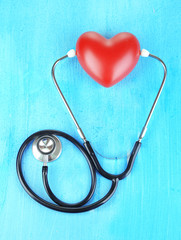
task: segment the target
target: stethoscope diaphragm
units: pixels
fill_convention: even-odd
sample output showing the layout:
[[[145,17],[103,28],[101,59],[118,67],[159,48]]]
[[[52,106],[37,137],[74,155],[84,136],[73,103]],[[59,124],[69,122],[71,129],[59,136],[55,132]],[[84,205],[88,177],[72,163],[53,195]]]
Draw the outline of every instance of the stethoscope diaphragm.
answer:
[[[45,136],[40,136],[35,139],[32,146],[32,150],[33,154],[36,159],[45,163],[47,163],[56,160],[60,155],[62,151],[62,145],[59,139],[54,135],[43,135]]]

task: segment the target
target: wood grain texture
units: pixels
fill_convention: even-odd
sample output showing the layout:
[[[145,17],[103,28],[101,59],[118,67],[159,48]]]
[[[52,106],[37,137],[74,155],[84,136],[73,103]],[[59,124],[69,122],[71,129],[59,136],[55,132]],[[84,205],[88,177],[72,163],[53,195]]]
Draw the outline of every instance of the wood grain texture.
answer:
[[[0,171],[0,240],[61,239],[72,240],[83,239],[118,240],[142,239],[177,240],[181,239],[180,219],[181,215],[181,194],[180,175],[181,169],[180,158],[181,152],[180,140],[181,136],[180,119],[181,115],[180,52],[180,16],[181,6],[178,0],[159,1],[153,0],[128,1],[84,0],[76,1],[51,0],[42,1],[0,0],[0,123],[1,129],[0,144],[1,148]],[[168,69],[168,78],[159,102],[154,113],[132,172],[130,176],[119,183],[118,190],[114,196],[107,204],[93,211],[81,214],[69,214],[56,212],[45,208],[34,201],[25,193],[18,180],[15,167],[16,155],[23,140],[34,132],[43,129],[58,129],[66,132],[79,139],[76,130],[51,81],[50,71],[53,62],[59,57],[75,46],[77,38],[84,32],[92,30],[96,31],[106,37],[111,37],[120,32],[126,31],[135,34],[140,41],[141,47],[160,57],[166,62]],[[98,151],[104,155],[111,156],[126,155],[131,149],[141,129],[161,81],[163,71],[160,64],[151,59],[140,59],[136,67],[126,79],[110,89],[106,89],[100,86],[87,75],[80,66],[76,58],[63,62],[57,69],[56,73],[63,92],[67,98],[70,105],[87,137]],[[73,202],[80,200],[87,193],[90,182],[87,166],[84,160],[80,155],[71,145],[63,140],[63,154],[61,158],[50,165],[50,183],[55,193],[63,200]],[[33,158],[30,147],[26,153],[23,163],[24,172],[31,187],[43,197],[48,200],[42,185],[41,176],[41,164]],[[126,159],[111,161],[99,158],[105,169],[117,173],[125,168]],[[98,183],[94,201],[104,195],[110,186],[110,182],[98,176]]]

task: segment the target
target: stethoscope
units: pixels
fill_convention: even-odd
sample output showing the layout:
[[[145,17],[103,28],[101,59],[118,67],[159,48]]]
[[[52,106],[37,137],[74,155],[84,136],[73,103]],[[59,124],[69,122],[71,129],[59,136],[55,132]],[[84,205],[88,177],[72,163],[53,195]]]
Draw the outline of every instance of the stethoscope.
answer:
[[[83,141],[83,145],[80,144],[76,139],[69,135],[63,132],[55,130],[45,130],[37,132],[28,137],[23,143],[20,148],[17,157],[16,165],[17,171],[18,176],[21,183],[26,192],[36,201],[44,206],[54,210],[63,212],[76,213],[88,211],[96,208],[107,202],[113,195],[117,188],[119,180],[123,179],[129,175],[131,171],[136,157],[141,146],[141,142],[146,132],[148,124],[152,115],[162,90],[166,79],[167,71],[166,66],[162,60],[158,57],[149,53],[147,50],[143,49],[140,54],[141,56],[146,57],[150,57],[159,61],[162,65],[164,70],[164,74],[162,82],[153,104],[143,127],[140,135],[133,148],[131,152],[128,160],[126,169],[122,173],[115,175],[109,173],[102,168],[90,143],[86,138],[75,117],[62,92],[56,80],[55,75],[55,68],[58,63],[64,59],[74,57],[77,53],[72,49],[64,56],[60,58],[53,64],[52,71],[52,77],[56,87],[72,119],[77,129],[78,133]],[[89,168],[91,176],[91,184],[90,189],[86,197],[81,201],[77,203],[71,204],[62,201],[55,196],[50,187],[48,179],[48,164],[59,157],[61,153],[62,149],[62,145],[60,140],[58,137],[64,138],[74,145],[77,149],[78,148],[87,161]],[[55,204],[49,202],[45,200],[35,193],[30,187],[27,183],[23,174],[22,167],[22,160],[24,152],[27,147],[33,141],[32,148],[33,154],[35,158],[43,162],[42,171],[42,178],[44,187],[46,192],[50,198]],[[106,178],[112,181],[112,184],[109,190],[105,196],[99,200],[93,203],[86,205],[92,197],[94,193],[96,186],[96,171],[105,178]]]

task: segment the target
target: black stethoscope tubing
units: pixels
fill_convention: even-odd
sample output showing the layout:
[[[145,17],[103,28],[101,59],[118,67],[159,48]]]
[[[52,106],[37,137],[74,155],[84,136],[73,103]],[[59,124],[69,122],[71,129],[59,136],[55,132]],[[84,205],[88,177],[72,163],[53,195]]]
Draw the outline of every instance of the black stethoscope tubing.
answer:
[[[117,187],[119,179],[117,178],[113,178],[111,187],[107,194],[102,198],[96,202],[87,206],[81,206],[85,204],[90,200],[94,193],[96,185],[96,169],[92,160],[90,156],[86,150],[79,142],[69,135],[63,132],[58,131],[54,130],[43,130],[45,131],[40,131],[33,134],[24,141],[20,148],[17,156],[16,167],[18,176],[21,183],[26,192],[36,201],[46,207],[50,208],[54,210],[63,212],[76,213],[88,211],[98,207],[105,203],[111,198],[115,191]],[[28,145],[37,137],[41,135],[46,135],[49,134],[54,134],[58,136],[62,137],[70,141],[71,142],[79,149],[86,159],[89,166],[90,171],[91,175],[91,185],[90,190],[88,194],[83,200],[79,202],[74,204],[70,204],[63,202],[60,200],[55,196],[50,188],[48,180],[48,166],[43,166],[42,169],[42,177],[44,186],[47,193],[52,200],[58,204],[58,205],[53,204],[45,200],[37,195],[30,187],[27,183],[23,174],[22,167],[22,158],[25,150]]]

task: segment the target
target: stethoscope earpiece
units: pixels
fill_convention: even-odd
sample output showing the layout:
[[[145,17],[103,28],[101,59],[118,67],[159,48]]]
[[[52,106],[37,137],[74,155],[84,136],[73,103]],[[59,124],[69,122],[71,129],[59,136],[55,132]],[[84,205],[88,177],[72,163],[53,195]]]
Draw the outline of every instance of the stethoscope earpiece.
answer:
[[[34,157],[38,160],[43,162],[45,166],[48,162],[50,162],[56,160],[60,155],[62,151],[62,145],[59,139],[54,135],[43,135],[45,136],[40,136],[35,139],[32,145],[32,150]]]

